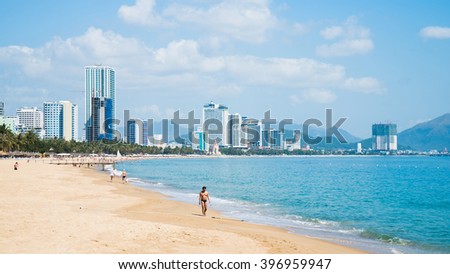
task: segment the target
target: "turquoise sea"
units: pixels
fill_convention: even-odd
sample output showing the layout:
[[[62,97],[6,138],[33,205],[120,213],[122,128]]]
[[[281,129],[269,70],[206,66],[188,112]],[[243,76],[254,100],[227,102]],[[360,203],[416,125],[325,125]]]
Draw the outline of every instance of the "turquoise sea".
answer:
[[[126,169],[131,181],[134,185],[168,194],[174,199],[198,205],[198,194],[204,184],[212,198],[212,207],[227,216],[250,222],[273,225],[285,228],[292,232],[311,236],[377,253],[450,253],[450,157],[408,156],[366,156],[317,157],[215,157],[151,159],[133,162],[120,162],[116,169]]]

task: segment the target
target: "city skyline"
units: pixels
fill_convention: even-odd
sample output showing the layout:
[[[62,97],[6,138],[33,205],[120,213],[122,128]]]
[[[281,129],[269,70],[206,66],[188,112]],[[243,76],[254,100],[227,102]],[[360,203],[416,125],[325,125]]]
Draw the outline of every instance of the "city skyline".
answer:
[[[17,108],[25,106],[41,106],[44,101],[69,100],[80,106],[80,113],[84,113],[84,76],[81,67],[99,64],[113,67],[117,73],[117,114],[129,108],[136,117],[160,119],[172,117],[174,111],[179,110],[182,116],[193,110],[200,113],[203,103],[212,100],[230,106],[230,113],[239,112],[250,117],[260,118],[266,110],[271,110],[273,117],[294,119],[295,124],[312,117],[323,119],[326,108],[332,108],[337,117],[348,117],[342,128],[361,138],[371,137],[370,124],[387,121],[397,123],[399,132],[416,124],[449,112],[447,102],[450,78],[445,75],[449,68],[450,20],[446,14],[450,4],[445,2],[424,3],[410,0],[407,7],[387,1],[368,3],[341,1],[326,2],[282,1],[181,1],[175,2],[132,0],[111,3],[104,1],[69,3],[46,1],[24,4],[6,3],[1,15],[3,37],[0,46],[0,101],[5,102],[6,115],[12,115]],[[96,10],[96,16],[80,16],[87,10]]]

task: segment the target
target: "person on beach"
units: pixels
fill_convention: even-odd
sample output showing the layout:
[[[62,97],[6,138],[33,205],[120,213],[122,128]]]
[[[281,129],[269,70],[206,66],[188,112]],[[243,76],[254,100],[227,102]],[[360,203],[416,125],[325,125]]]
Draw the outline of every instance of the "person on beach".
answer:
[[[15,162],[14,166],[14,170],[18,170],[18,166],[19,166],[18,162]]]
[[[122,173],[122,182],[125,183],[126,181],[127,174],[125,170],[123,170]]]
[[[210,200],[210,198],[208,192],[206,190],[206,186],[203,186],[201,192],[199,194],[199,205],[203,206],[202,207],[202,212],[203,216],[206,216],[207,206],[207,202],[211,203]]]
[[[111,170],[110,173],[110,180],[112,183],[114,176],[114,170]]]

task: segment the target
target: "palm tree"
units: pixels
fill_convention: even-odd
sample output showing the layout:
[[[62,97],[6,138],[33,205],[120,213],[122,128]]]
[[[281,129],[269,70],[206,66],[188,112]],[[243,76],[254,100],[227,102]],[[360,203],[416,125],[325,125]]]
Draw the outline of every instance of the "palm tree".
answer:
[[[13,132],[8,128],[7,128],[5,124],[1,124],[0,127],[1,145],[2,151],[8,151],[8,152],[16,149],[18,145],[17,139]]]

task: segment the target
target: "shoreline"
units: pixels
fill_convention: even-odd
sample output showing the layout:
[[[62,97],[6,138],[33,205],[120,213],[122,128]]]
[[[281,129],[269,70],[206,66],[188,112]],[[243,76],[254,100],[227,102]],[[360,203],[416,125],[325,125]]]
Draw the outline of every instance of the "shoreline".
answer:
[[[226,253],[233,254],[250,253],[281,254],[290,253],[353,254],[366,253],[360,250],[292,233],[280,228],[249,223],[225,217],[213,210],[209,210],[207,217],[199,216],[200,210],[197,206],[171,200],[159,193],[128,184],[121,184],[118,176],[111,184],[108,174],[89,168],[47,164],[40,160],[11,160],[0,161],[1,169],[6,171],[0,180],[0,187],[4,209],[0,213],[0,253],[81,253],[94,254],[98,253],[139,254],[182,254]],[[12,167],[15,161],[19,161],[19,170],[14,171]]]

